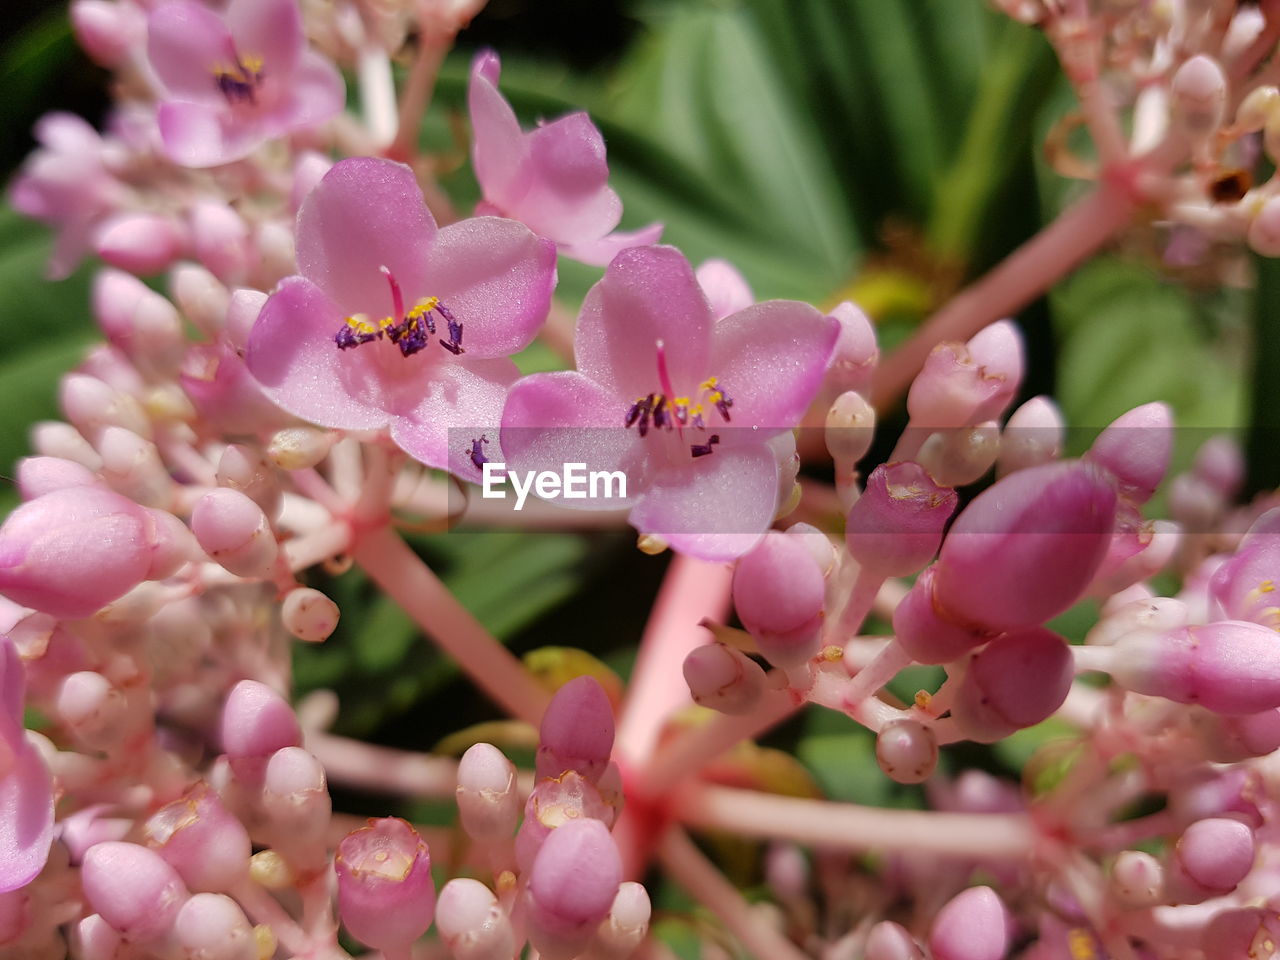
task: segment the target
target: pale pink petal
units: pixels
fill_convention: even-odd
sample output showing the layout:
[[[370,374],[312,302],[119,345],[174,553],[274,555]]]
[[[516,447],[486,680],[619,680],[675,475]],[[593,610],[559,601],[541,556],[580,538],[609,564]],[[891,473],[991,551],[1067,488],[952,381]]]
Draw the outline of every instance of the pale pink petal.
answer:
[[[695,274],[712,307],[713,314],[718,320],[751,306],[756,302],[753,292],[743,275],[728,261],[718,258],[705,260],[697,269]]]
[[[82,118],[74,114],[59,111],[46,114],[36,122],[33,132],[36,139],[40,144],[56,152],[82,154],[90,154],[96,157],[101,153],[103,145],[101,138],[96,129]]]
[[[663,232],[663,224],[655,223],[633,231],[617,231],[595,240],[560,244],[560,251],[569,258],[594,266],[606,266],[623,250],[638,246],[645,246],[657,243]]]
[[[266,138],[256,123],[236,117],[225,109],[225,105],[178,101],[160,103],[157,119],[165,153],[173,162],[186,167],[205,168],[229,163],[247,156]]]
[[[24,740],[18,747],[12,770],[0,779],[0,892],[14,890],[27,884],[39,874],[47,861],[53,834],[53,788],[51,776],[39,752]]]
[[[414,296],[437,296],[463,325],[463,346],[467,353],[478,358],[507,356],[526,347],[546,318],[556,281],[556,252],[554,244],[538,237],[517,221],[490,217],[467,219],[441,229],[431,247],[425,284],[412,292]]]
[[[12,747],[22,735],[25,691],[24,672],[20,655],[8,636],[0,636],[0,740],[7,742]],[[14,621],[3,630],[6,634],[21,617],[20,608],[10,607],[6,597],[7,619]]]
[[[154,8],[148,19],[147,55],[153,69],[170,94],[183,100],[225,105],[225,99],[217,84],[215,72],[216,67],[232,65],[235,52],[232,37],[221,17],[205,5],[189,0],[173,0]]]
[[[288,412],[326,427],[349,429],[368,429],[382,427],[390,420],[381,394],[382,380],[377,364],[388,356],[387,343],[379,342],[344,351],[338,349],[333,337],[343,321],[343,312],[317,286],[300,277],[286,278],[264,306],[250,334],[245,361],[267,396]],[[403,358],[395,351],[391,359],[407,364],[414,358]]]
[[[721,389],[732,399],[731,424],[733,428],[754,427],[791,428],[796,425],[816,395],[831,358],[840,328],[837,320],[823,315],[811,306],[795,301],[770,301],[749,307],[717,323],[713,329],[711,371],[717,376]]]
[[[622,399],[633,400],[661,390],[657,365],[657,343],[663,342],[668,369],[676,392],[692,394],[709,371],[711,324],[710,308],[686,259],[675,247],[649,246],[624,250],[609,265],[602,280],[586,295],[578,322],[575,349],[578,369],[592,379],[613,388]]]
[[[263,77],[288,75],[294,71],[304,47],[301,18],[296,0],[233,0],[226,8],[225,21],[242,61],[246,58],[261,59]]]
[[[310,127],[327,120],[341,111],[345,104],[346,94],[345,83],[340,72],[329,60],[313,51],[303,51],[300,64],[288,79],[287,92],[272,115],[280,118],[283,132]]]
[[[392,302],[387,279],[381,271],[383,265],[391,271],[408,297],[415,291],[424,291],[428,249],[438,229],[412,172],[407,166],[384,159],[356,158],[340,161],[322,179],[300,207],[297,224],[297,260],[300,273],[321,288],[347,314],[362,312],[378,316],[392,314]]]
[[[391,434],[393,441],[417,460],[431,467],[448,470],[462,478],[477,481],[481,472],[471,461],[471,441],[487,437],[486,454],[491,460],[500,460],[498,438],[503,407],[508,389],[519,376],[516,365],[508,359],[470,359],[464,358],[439,363],[431,372],[430,380],[424,384],[424,393],[418,405],[392,421]]]
[[[527,146],[517,119],[509,104],[497,89],[500,71],[499,57],[489,49],[477,54],[472,63],[468,99],[472,128],[472,158],[476,177],[486,198],[505,210],[506,201],[525,189],[515,183]]]
[[[778,469],[774,455],[763,445],[723,450],[666,470],[654,477],[640,503],[631,511],[630,521],[640,532],[658,535],[677,551],[711,561],[729,561],[747,552],[759,541],[772,522],[777,507]]]
[[[643,488],[646,471],[646,449],[635,431],[625,429],[624,420],[628,405],[609,390],[574,370],[536,374],[521,379],[509,391],[502,421],[501,446],[505,461],[511,469],[561,471],[566,463],[583,463],[587,471],[623,471],[626,476],[628,499],[565,500],[563,505],[589,509],[609,509],[632,505]]]
[[[621,216],[622,204],[615,192],[608,187],[608,169],[603,138],[586,113],[580,112],[568,115],[534,130],[527,135],[528,186],[522,197],[512,199],[508,214],[526,223],[538,234],[564,243],[601,238],[616,226]]]

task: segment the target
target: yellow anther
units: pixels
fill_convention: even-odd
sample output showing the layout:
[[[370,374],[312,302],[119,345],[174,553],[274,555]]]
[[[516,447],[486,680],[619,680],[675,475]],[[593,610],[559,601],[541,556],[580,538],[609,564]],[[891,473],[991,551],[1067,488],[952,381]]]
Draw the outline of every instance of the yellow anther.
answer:
[[[1261,593],[1265,594],[1266,593],[1274,592],[1276,588],[1274,581],[1270,579],[1266,579],[1260,583],[1257,589]]]
[[[1068,945],[1072,960],[1097,960],[1098,956],[1093,943],[1093,938],[1085,929],[1075,928],[1068,933]]]
[[[439,303],[439,299],[435,297],[430,297],[419,301],[406,315],[406,319],[413,320],[419,319],[437,307]]]
[[[242,56],[240,62],[244,69],[252,73],[257,74],[262,70],[263,64],[263,60],[261,56],[254,55]]]

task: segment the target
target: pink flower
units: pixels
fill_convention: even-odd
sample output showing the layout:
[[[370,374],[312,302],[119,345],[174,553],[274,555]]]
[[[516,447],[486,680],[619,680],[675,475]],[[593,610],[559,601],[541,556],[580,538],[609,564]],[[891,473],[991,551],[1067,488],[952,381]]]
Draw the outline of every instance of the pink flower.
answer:
[[[0,892],[14,890],[27,884],[43,869],[51,845],[53,821],[53,793],[51,777],[37,749],[25,736],[23,722],[24,680],[22,664],[16,649],[7,637],[0,637]]]
[[[159,106],[158,124],[165,149],[172,161],[190,167],[211,167],[243,158],[266,140],[320,123],[343,109],[346,90],[340,74],[328,60],[305,48],[300,14],[294,0],[232,0],[221,15],[200,2],[177,0],[156,7],[148,18],[148,58],[169,96]]]
[[[839,333],[838,323],[806,304],[789,301],[762,302],[717,321],[686,259],[672,247],[641,247],[620,252],[584,302],[574,341],[578,371],[536,374],[520,381],[510,391],[502,422],[502,448],[509,468],[562,469],[564,463],[583,462],[589,470],[621,470],[627,475],[627,498],[565,501],[590,508],[631,507],[630,522],[643,532],[659,535],[676,549],[711,560],[728,560],[749,551],[773,521],[779,496],[779,463],[770,441],[794,427],[818,390]]]
[[[472,162],[484,196],[476,211],[519,219],[540,236],[553,240],[569,258],[604,267],[621,250],[658,241],[663,225],[655,224],[634,232],[612,232],[621,218],[622,203],[609,185],[605,146],[601,133],[584,112],[572,113],[527,133],[522,132],[512,108],[497,89],[501,63],[493,51],[483,51],[473,59],[469,91],[469,107],[473,131]]]
[[[438,229],[409,167],[385,160],[355,157],[336,164],[304,202],[297,219],[296,242],[300,276],[286,278],[267,301],[248,339],[247,366],[273,401],[295,415],[330,428],[361,430],[389,428],[392,441],[423,463],[467,476],[479,475],[469,440],[495,442],[506,390],[519,374],[509,355],[529,344],[546,315],[556,278],[554,246],[514,221],[486,217],[471,219]],[[466,431],[470,439],[448,443],[450,427]]]

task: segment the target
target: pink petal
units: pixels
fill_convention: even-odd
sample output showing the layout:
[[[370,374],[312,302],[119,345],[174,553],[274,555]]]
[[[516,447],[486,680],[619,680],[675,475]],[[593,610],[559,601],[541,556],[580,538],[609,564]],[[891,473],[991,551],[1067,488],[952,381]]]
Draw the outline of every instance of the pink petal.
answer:
[[[486,455],[492,460],[501,460],[497,442],[507,390],[519,376],[516,366],[508,359],[464,359],[443,361],[432,369],[429,381],[423,384],[425,392],[415,409],[405,411],[391,423],[391,435],[394,442],[416,459],[429,466],[449,470],[457,476],[479,482],[480,472],[470,460],[472,440],[487,436]]]
[[[529,169],[528,186],[523,196],[512,200],[507,213],[527,223],[537,234],[568,243],[597,239],[608,233],[620,220],[622,207],[620,199],[608,186],[608,172],[603,138],[586,113],[579,112],[563,117],[528,134],[526,164]]]
[[[233,60],[234,47],[231,34],[222,19],[205,5],[187,0],[174,0],[154,8],[148,19],[147,55],[153,69],[172,96],[194,102],[225,105],[225,100],[217,85],[214,71],[216,66],[229,64]]]
[[[51,112],[43,116],[36,122],[33,132],[35,137],[40,144],[56,152],[92,155],[96,158],[101,152],[103,146],[101,138],[96,129],[82,118],[74,114],[63,112]]]
[[[344,351],[338,349],[333,337],[343,320],[343,313],[318,287],[301,277],[286,278],[265,304],[248,338],[246,363],[269,397],[288,412],[323,426],[345,429],[369,429],[383,427],[388,421],[389,398],[381,393],[384,377],[378,365],[386,355],[387,343],[379,342]],[[397,350],[390,359],[406,364],[413,360],[400,357]]]
[[[768,427],[788,429],[796,425],[815,396],[821,384],[839,334],[838,320],[824,316],[811,306],[793,301],[771,301],[750,307],[720,321],[713,329],[711,371],[716,375],[723,390],[732,400],[732,427]]]
[[[612,387],[619,396],[630,401],[660,389],[657,365],[657,342],[663,342],[674,390],[692,392],[707,374],[710,355],[711,311],[687,261],[676,248],[661,246],[647,246],[622,251],[610,264],[602,280],[587,294],[578,322],[575,349],[578,370],[599,383]]]
[[[304,48],[301,17],[295,0],[233,0],[226,8],[225,21],[241,58],[260,58],[263,64],[263,76],[286,76],[292,73]]]
[[[418,294],[438,297],[464,326],[463,344],[467,353],[478,358],[507,356],[526,347],[546,318],[556,281],[556,251],[553,243],[537,237],[517,221],[488,217],[463,220],[440,230],[430,250],[427,278]]]
[[[39,874],[48,858],[53,832],[53,788],[51,776],[40,753],[24,739],[17,750],[14,767],[7,776],[0,777],[0,892],[10,891],[26,885]]]
[[[182,166],[204,168],[226,164],[247,156],[266,138],[266,132],[248,118],[237,118],[226,109],[224,104],[212,104],[178,101],[160,103],[157,119],[164,150],[169,159]]]
[[[392,313],[392,303],[387,280],[380,268],[386,265],[409,297],[412,291],[423,291],[429,247],[438,230],[412,172],[407,166],[384,159],[354,158],[340,161],[324,177],[303,203],[297,219],[297,260],[300,272],[340,306],[342,315],[365,312],[378,317]]]
[[[723,259],[714,258],[704,261],[694,273],[711,304],[714,316],[719,320],[755,304],[755,297],[745,278],[731,263]]]
[[[510,469],[560,471],[566,463],[584,463],[588,471],[621,470],[626,474],[628,499],[590,500],[564,500],[563,505],[588,509],[612,509],[633,504],[643,486],[646,452],[637,434],[623,427],[628,405],[611,391],[575,371],[534,374],[520,380],[509,391],[502,419],[501,445],[503,456]]]
[[[0,635],[0,740],[8,742],[10,747],[16,747],[15,741],[22,736],[24,704],[24,671],[19,653],[8,636]],[[12,615],[5,620],[14,620],[5,629],[6,634],[17,621]],[[21,609],[16,607],[11,610],[11,614]],[[6,598],[6,606],[10,605]]]
[[[607,266],[620,251],[637,246],[645,246],[657,243],[663,233],[663,224],[655,223],[633,231],[617,231],[595,240],[560,244],[560,250],[566,257],[594,266]]]
[[[345,105],[346,93],[345,83],[340,72],[330,61],[313,51],[303,51],[300,64],[288,79],[288,89],[277,114],[282,120],[283,132],[310,127],[329,119],[341,111]]]
[[[472,128],[472,155],[475,174],[485,196],[503,209],[513,194],[513,185],[525,154],[526,146],[518,121],[508,102],[497,90],[500,71],[499,57],[489,49],[478,53],[472,63],[468,99]]]
[[[640,532],[658,535],[678,551],[711,561],[729,561],[747,552],[761,539],[773,520],[777,506],[778,468],[773,454],[763,445],[720,450],[682,466],[666,470],[655,477],[641,502],[631,512],[630,521]]]

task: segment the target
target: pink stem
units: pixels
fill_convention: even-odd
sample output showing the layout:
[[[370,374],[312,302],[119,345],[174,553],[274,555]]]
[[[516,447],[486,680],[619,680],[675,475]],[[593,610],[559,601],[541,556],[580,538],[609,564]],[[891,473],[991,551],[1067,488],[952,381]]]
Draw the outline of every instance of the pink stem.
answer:
[[[549,697],[525,669],[518,658],[493,637],[393,530],[382,526],[366,534],[355,548],[354,559],[377,584],[447,653],[454,658],[477,686],[512,715],[534,725],[539,723]]]
[[[1030,857],[1038,841],[1030,818],[1021,814],[971,814],[874,808],[853,804],[796,798],[695,783],[681,790],[674,799],[673,812],[681,821],[690,826],[764,838],[784,839],[829,850],[921,852],[932,856],[992,859],[1022,859]]]
[[[443,37],[425,29],[420,32],[417,51],[400,97],[396,138],[387,150],[387,155],[397,159],[410,160],[418,156],[418,144],[421,122],[430,105],[434,84],[445,55],[452,44],[453,36]]]
[[[306,747],[323,765],[330,780],[344,785],[420,797],[453,798],[455,793],[457,764],[454,760],[382,747],[321,732],[310,732],[306,739]]]
[[[352,532],[349,524],[343,521],[334,520],[330,525],[284,542],[282,548],[290,569],[296,572],[306,569],[331,557],[345,553],[350,549],[352,541]]]
[[[749,904],[709,860],[700,852],[686,833],[678,828],[671,828],[664,836],[659,849],[659,859],[671,877],[706,907],[718,916],[728,930],[738,938],[752,956],[774,960],[807,960],[807,955],[769,923],[753,913]]]
[[[842,646],[857,635],[865,619],[872,608],[886,577],[869,574],[866,570],[859,569],[845,604],[834,624],[828,627],[826,641]]]
[[[877,410],[884,410],[906,390],[932,348],[939,342],[968,339],[988,324],[1017,311],[1055,283],[1130,222],[1135,206],[1134,199],[1118,185],[1107,182],[1075,204],[986,275],[949,301],[902,346],[883,359],[876,373],[872,401]]]

